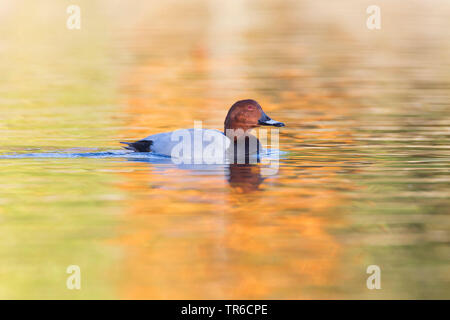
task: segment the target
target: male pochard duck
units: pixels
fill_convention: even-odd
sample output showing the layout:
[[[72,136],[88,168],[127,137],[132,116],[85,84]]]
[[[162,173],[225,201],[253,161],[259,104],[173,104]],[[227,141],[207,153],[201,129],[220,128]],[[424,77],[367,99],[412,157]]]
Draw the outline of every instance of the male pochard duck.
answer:
[[[260,126],[268,126],[283,127],[284,123],[273,120],[265,114],[261,107],[255,100],[248,99],[238,101],[231,106],[225,119],[224,126],[224,133],[218,130],[204,129],[184,129],[151,135],[141,140],[134,142],[120,142],[127,145],[125,149],[132,150],[138,152],[151,152],[167,156],[173,156],[175,148],[180,148],[179,138],[183,138],[189,149],[192,148],[193,157],[199,150],[205,151],[209,149],[219,149],[223,150],[228,149],[231,143],[229,132],[234,132],[234,136],[231,136],[235,143],[242,136],[247,136],[249,131]]]

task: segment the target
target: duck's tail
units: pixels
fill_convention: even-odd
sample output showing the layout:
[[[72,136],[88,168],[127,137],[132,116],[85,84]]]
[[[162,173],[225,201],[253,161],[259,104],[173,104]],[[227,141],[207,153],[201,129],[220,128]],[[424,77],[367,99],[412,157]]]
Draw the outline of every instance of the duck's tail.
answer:
[[[151,152],[151,148],[150,148],[153,143],[153,141],[149,140],[139,140],[141,141],[131,142],[120,142],[120,143],[128,145],[124,147],[125,149],[130,150],[137,152]]]

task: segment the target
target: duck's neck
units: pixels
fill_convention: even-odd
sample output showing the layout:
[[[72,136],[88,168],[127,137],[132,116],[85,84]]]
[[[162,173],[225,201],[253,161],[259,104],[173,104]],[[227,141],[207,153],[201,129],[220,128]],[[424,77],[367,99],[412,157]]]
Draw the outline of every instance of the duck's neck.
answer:
[[[244,136],[250,134],[250,130],[251,130],[255,127],[253,127],[246,125],[245,126],[241,125],[234,125],[236,126],[225,124],[224,129],[224,134],[227,135],[227,130],[233,130],[233,133],[232,131],[231,136]]]
[[[235,147],[239,142],[241,142],[245,143],[246,149],[245,148],[247,155],[249,152],[249,145],[251,145],[250,140],[256,141],[256,144],[253,144],[258,148],[257,151],[259,153],[260,142],[258,138],[250,132],[250,131],[255,128],[251,127],[248,127],[244,128],[241,126],[237,128],[234,128],[230,126],[225,125],[224,130],[224,135],[228,137],[234,143]]]

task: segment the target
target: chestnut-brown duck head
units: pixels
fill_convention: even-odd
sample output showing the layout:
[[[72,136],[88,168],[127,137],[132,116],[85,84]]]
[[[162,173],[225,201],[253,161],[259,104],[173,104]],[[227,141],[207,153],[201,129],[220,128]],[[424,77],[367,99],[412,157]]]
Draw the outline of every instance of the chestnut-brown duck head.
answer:
[[[255,100],[248,99],[246,100],[241,100],[234,103],[228,112],[224,124],[224,133],[228,129],[242,129],[245,131],[261,126],[272,126],[281,127],[285,126],[284,123],[273,120],[265,114],[261,107]]]

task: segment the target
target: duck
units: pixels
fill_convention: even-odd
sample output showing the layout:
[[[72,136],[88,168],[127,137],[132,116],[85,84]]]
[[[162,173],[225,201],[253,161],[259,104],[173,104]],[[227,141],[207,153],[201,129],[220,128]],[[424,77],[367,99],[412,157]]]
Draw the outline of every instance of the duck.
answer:
[[[251,130],[261,126],[285,127],[284,123],[272,119],[265,113],[259,103],[252,99],[246,99],[235,102],[229,109],[224,122],[224,132],[214,129],[203,129],[197,125],[190,129],[181,129],[174,131],[154,134],[142,139],[132,142],[121,142],[125,149],[140,153],[149,152],[169,157],[187,157],[195,158],[199,153],[201,158],[206,154],[212,154],[212,157],[222,157],[224,150],[228,150],[232,144],[236,145],[240,141],[251,137],[255,138],[257,146],[257,150],[259,150],[259,143],[258,139],[250,134]]]

